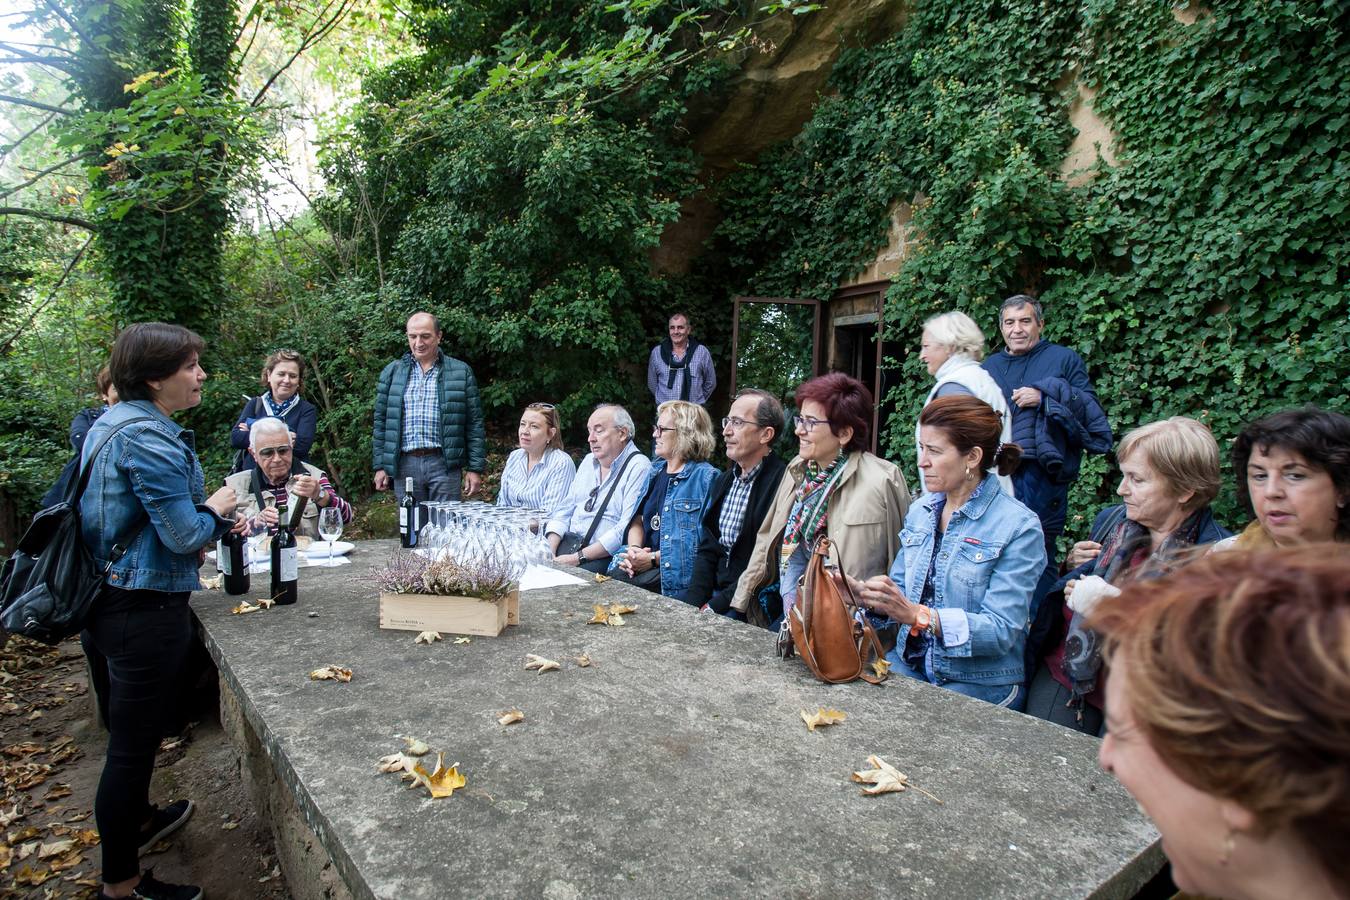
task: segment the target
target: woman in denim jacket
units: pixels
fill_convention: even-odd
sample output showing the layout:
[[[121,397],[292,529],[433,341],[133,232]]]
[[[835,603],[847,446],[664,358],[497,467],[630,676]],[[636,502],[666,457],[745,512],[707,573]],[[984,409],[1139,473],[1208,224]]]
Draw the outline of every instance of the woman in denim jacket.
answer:
[[[707,461],[715,445],[710,416],[701,406],[685,401],[668,401],[658,406],[658,421],[654,428],[654,457],[638,510],[629,527],[627,548],[614,556],[609,572],[614,577],[682,601],[691,581],[710,485],[719,473]]]
[[[171,414],[197,406],[206,375],[197,362],[204,343],[195,333],[176,325],[145,323],[129,326],[117,339],[108,364],[121,401],[92,426],[85,444],[85,461],[91,476],[81,502],[82,534],[100,568],[112,563],[81,639],[107,660],[109,744],[95,802],[95,814],[102,845],[103,885],[99,896],[191,899],[202,895],[196,887],[165,884],[140,869],[138,855],[184,824],[194,809],[191,800],[180,800],[159,809],[149,803],[149,784],[169,702],[192,635],[188,606],[189,593],[199,588],[199,551],[231,527],[236,500],[234,490],[226,486],[207,498],[191,432],[172,422]],[[125,422],[102,449],[94,454],[107,431]]]
[[[900,536],[901,546],[887,576],[876,576],[854,587],[863,604],[900,626],[895,648],[886,656],[894,671],[973,697],[1017,710],[1023,704],[1024,652],[1031,596],[1046,562],[1041,526],[1035,513],[1001,490],[995,466],[1004,474],[1015,468],[1022,452],[1016,444],[1000,444],[1001,419],[986,403],[968,394],[935,398],[920,415],[920,467],[928,493],[911,505]]]

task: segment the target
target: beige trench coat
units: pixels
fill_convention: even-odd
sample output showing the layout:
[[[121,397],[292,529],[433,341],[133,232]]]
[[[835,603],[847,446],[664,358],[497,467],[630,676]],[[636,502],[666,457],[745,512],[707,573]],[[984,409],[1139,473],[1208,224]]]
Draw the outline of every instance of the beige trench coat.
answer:
[[[899,549],[899,535],[911,499],[903,474],[895,465],[868,452],[854,452],[849,455],[841,480],[828,501],[827,535],[832,543],[832,559],[841,571],[854,578],[864,579],[887,572]],[[745,614],[750,622],[766,625],[761,607],[756,600],[759,590],[776,579],[782,538],[798,486],[804,478],[805,461],[799,457],[790,463],[771,507],[762,523],[747,567],[738,582],[732,607]]]

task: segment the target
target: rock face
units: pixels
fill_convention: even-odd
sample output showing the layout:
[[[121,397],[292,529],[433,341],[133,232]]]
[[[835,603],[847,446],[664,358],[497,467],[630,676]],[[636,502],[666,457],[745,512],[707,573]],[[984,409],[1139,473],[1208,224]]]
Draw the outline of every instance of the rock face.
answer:
[[[850,46],[864,46],[887,38],[904,26],[909,4],[903,0],[832,0],[821,9],[806,16],[780,15],[760,28],[755,49],[744,51],[734,60],[741,70],[724,94],[692,106],[685,126],[696,135],[693,146],[704,162],[703,182],[711,183],[768,148],[797,134],[810,118],[831,71],[842,50]],[[665,229],[660,246],[652,252],[652,266],[659,271],[685,273],[721,219],[716,207],[703,195],[695,195],[684,202],[680,219]]]

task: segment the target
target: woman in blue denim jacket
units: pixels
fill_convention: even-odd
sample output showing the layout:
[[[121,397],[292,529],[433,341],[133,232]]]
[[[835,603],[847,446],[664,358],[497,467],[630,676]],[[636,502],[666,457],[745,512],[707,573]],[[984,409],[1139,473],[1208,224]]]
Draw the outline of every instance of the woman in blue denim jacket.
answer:
[[[668,401],[658,406],[658,420],[653,430],[654,458],[638,510],[629,528],[627,548],[614,556],[609,573],[617,578],[682,601],[690,585],[709,489],[719,472],[706,461],[715,445],[710,416],[701,406],[684,401]]]
[[[888,575],[874,577],[854,587],[863,604],[900,626],[895,647],[887,656],[893,671],[998,705],[1020,709],[1023,702],[1024,652],[1031,596],[1046,563],[1042,531],[1037,515],[1001,490],[995,466],[1004,474],[1015,468],[1022,452],[1016,444],[1000,444],[1001,419],[985,402],[967,394],[935,398],[920,415],[920,467],[928,493],[910,507],[900,538],[901,546]]]
[[[180,800],[159,809],[149,803],[149,784],[171,697],[192,636],[188,607],[189,592],[198,589],[199,551],[232,526],[236,497],[227,486],[207,498],[191,432],[172,422],[171,414],[197,406],[206,375],[197,362],[204,343],[192,332],[175,324],[145,323],[129,326],[117,339],[108,364],[121,401],[93,425],[85,442],[85,463],[91,475],[81,503],[83,537],[100,567],[112,563],[82,636],[87,649],[106,658],[108,747],[95,801],[95,814],[102,845],[103,868],[101,898],[137,897],[191,899],[202,895],[196,887],[165,884],[139,868],[138,855],[184,824],[194,809],[191,800]],[[125,422],[103,448],[94,454],[105,434]]]

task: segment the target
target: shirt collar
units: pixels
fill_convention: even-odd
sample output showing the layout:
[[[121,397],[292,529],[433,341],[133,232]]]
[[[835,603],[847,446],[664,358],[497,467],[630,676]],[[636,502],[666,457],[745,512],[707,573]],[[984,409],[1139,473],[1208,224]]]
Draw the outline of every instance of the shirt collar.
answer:
[[[735,464],[735,472],[734,476],[740,483],[745,483],[753,480],[763,468],[765,457],[760,460],[752,469],[747,472],[743,470],[739,464]]]

